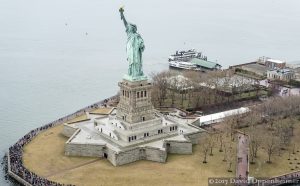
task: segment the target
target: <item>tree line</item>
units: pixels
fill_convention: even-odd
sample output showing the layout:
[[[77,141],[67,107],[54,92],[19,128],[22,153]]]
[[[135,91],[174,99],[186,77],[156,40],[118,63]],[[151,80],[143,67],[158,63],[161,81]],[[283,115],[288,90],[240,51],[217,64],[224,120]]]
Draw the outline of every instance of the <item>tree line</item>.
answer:
[[[195,109],[207,106],[223,106],[244,99],[249,99],[257,98],[261,92],[257,81],[244,77],[235,75],[233,70],[226,70],[222,71],[214,71],[205,73],[201,73],[194,71],[188,71],[181,73],[169,71],[165,71],[157,73],[151,73],[153,86],[152,95],[152,101],[155,107],[162,107],[166,106],[171,107],[175,107]]]

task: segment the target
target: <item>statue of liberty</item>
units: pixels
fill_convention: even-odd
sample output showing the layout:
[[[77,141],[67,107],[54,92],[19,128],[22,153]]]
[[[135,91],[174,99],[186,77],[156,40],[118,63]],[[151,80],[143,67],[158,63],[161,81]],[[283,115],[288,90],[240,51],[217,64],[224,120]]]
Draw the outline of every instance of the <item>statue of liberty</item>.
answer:
[[[133,24],[127,22],[123,13],[124,9],[121,7],[119,10],[121,16],[121,20],[123,20],[126,29],[127,37],[127,43],[126,48],[127,56],[127,60],[129,63],[128,74],[127,78],[128,77],[133,80],[137,80],[146,78],[145,77],[142,68],[142,52],[144,51],[145,47],[144,42],[141,36],[137,32],[137,26]]]

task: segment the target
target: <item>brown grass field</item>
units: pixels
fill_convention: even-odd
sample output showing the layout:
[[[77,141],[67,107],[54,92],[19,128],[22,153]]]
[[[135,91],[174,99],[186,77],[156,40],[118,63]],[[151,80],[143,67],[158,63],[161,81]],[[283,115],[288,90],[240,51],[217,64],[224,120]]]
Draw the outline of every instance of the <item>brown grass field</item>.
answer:
[[[83,115],[76,117],[68,121],[67,123],[73,123],[82,121],[88,119],[86,114],[83,114]]]
[[[231,177],[235,175],[235,163],[232,165],[233,169],[232,173],[227,172],[228,164],[222,161],[223,155],[215,149],[214,156],[208,156],[208,164],[202,164],[203,156],[199,145],[193,146],[193,155],[168,155],[167,163],[160,163],[148,161],[139,161],[129,164],[117,167],[112,166],[107,160],[103,159],[76,157],[69,157],[64,155],[64,144],[67,139],[60,134],[63,126],[59,125],[42,133],[32,140],[32,142],[25,146],[23,160],[25,166],[30,170],[47,179],[67,184],[74,184],[80,186],[119,185],[181,185],[192,185],[203,186],[208,185],[208,177]]]
[[[94,110],[89,113],[94,114],[106,114],[106,115],[110,113],[113,109],[114,108],[109,107],[107,108],[99,108]]]

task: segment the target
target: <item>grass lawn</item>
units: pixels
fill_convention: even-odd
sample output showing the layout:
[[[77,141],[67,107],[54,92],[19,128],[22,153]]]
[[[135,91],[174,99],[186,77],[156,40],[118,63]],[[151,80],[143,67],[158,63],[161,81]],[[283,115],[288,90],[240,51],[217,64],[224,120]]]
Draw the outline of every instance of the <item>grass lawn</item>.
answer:
[[[40,134],[29,143],[24,149],[23,161],[25,166],[30,170],[48,179],[62,183],[88,186],[111,185],[168,185],[172,186],[177,185],[191,185],[204,186],[208,185],[207,181],[209,177],[233,177],[235,174],[235,161],[232,167],[233,172],[227,173],[228,163],[222,161],[223,154],[214,149],[214,156],[208,156],[208,164],[202,164],[203,156],[199,145],[193,146],[193,155],[175,155],[169,154],[166,163],[160,163],[148,161],[139,161],[129,164],[117,167],[112,166],[107,160],[94,158],[70,157],[64,155],[64,144],[67,139],[59,133],[62,131],[62,125],[50,129]]]
[[[296,151],[296,154],[291,154],[291,159],[289,162],[288,157],[288,151],[284,151],[280,157],[277,152],[271,159],[272,163],[270,164],[265,161],[269,158],[264,150],[262,150],[258,152],[258,158],[255,164],[250,164],[250,175],[256,177],[272,177],[280,175],[297,170],[299,170],[300,164],[300,153]],[[295,157],[298,160],[294,160]],[[293,168],[295,170],[290,170]],[[291,162],[292,164],[289,163]]]
[[[112,110],[114,108],[110,107],[108,108],[99,108],[94,110],[89,113],[93,114],[109,114]]]
[[[30,170],[32,170],[39,175],[44,176],[50,175],[56,172],[62,171],[68,167],[73,166],[79,165],[96,159],[94,158],[70,157],[64,156],[64,142],[68,139],[59,133],[63,130],[63,125],[59,125],[44,132],[40,134],[36,137],[28,144],[24,147],[23,160],[24,165]]]
[[[275,153],[271,158],[272,163],[271,164],[267,163],[266,162],[268,158],[266,151],[264,149],[260,149],[258,152],[258,157],[255,164],[250,164],[250,175],[256,177],[272,177],[280,175],[286,173],[298,170],[300,170],[300,152],[296,152],[299,151],[300,145],[300,123],[299,121],[296,125],[295,123],[294,135],[292,138],[291,143],[296,142],[295,150],[295,154],[291,153],[291,157],[288,161],[289,155],[289,154],[287,150],[281,152],[280,157],[278,152]],[[261,127],[263,126],[258,126]]]
[[[67,122],[68,123],[72,123],[82,121],[88,119],[86,114],[82,114],[84,115],[81,115],[72,119]]]

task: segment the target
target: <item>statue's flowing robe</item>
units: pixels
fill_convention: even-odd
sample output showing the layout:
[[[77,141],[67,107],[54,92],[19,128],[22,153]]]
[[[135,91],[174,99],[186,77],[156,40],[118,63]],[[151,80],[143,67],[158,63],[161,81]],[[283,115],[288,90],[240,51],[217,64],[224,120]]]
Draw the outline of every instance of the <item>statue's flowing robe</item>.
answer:
[[[144,47],[144,42],[141,36],[137,33],[131,32],[128,30],[127,31],[127,38],[128,36],[126,48],[127,54],[127,59],[129,63],[128,75],[132,76],[133,77],[143,76],[142,65],[142,52],[144,51],[145,45]]]

